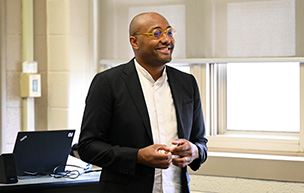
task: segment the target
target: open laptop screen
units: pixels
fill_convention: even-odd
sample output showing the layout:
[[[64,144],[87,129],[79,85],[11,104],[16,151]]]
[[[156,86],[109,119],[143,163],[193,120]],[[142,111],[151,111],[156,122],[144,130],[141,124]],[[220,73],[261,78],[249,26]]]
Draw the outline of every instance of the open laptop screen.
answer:
[[[49,174],[53,172],[54,168],[61,165],[65,165],[67,161],[68,156],[71,150],[72,141],[76,130],[53,130],[51,131],[34,131],[18,132],[13,152],[16,161],[17,175],[34,175]],[[64,168],[62,166],[62,171]]]

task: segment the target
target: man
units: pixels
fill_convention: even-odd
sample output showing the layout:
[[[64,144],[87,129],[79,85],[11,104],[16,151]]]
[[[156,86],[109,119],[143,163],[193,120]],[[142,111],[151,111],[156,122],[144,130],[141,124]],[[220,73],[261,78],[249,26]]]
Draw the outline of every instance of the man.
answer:
[[[146,193],[150,192],[157,193],[183,193],[190,192],[188,184],[189,178],[186,166],[190,166],[193,170],[197,170],[207,157],[207,152],[204,123],[199,93],[196,81],[193,76],[179,71],[164,64],[170,62],[174,46],[174,38],[176,31],[162,15],[153,12],[139,14],[131,21],[129,30],[130,36],[129,40],[136,57],[129,62],[96,75],[91,85],[86,101],[86,105],[79,142],[79,155],[85,161],[93,164],[102,167],[101,180],[101,193]]]

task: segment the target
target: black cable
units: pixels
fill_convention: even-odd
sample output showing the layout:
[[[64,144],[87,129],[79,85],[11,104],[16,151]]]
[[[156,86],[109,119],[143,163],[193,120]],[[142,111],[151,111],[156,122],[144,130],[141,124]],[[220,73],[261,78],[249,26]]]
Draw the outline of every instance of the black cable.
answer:
[[[75,179],[77,178],[84,173],[86,173],[98,171],[99,170],[92,170],[92,168],[90,164],[88,164],[86,168],[75,165],[71,165],[67,164],[68,165],[59,165],[53,169],[53,172],[49,175],[55,178],[59,178],[66,177],[73,179]],[[82,173],[75,169],[76,170],[67,170],[60,172],[56,171],[61,167],[68,167],[66,166],[70,167],[74,167],[78,169],[82,169],[83,171],[83,173]]]
[[[79,176],[85,173],[96,172],[101,171],[101,169],[99,170],[92,170],[92,168],[91,164],[87,164],[87,166],[86,167],[82,167],[75,165],[65,164],[67,165],[59,165],[55,167],[51,173],[49,173],[43,172],[45,173],[38,172],[24,171],[24,175],[20,176],[18,176],[18,178],[22,178],[24,176],[33,176],[31,177],[43,176],[48,175],[55,178],[61,178],[65,177],[69,178],[74,179],[78,178]],[[71,170],[57,171],[60,169],[67,167],[67,166],[77,168],[75,169]],[[84,171],[82,172],[78,171],[77,169],[80,169]]]

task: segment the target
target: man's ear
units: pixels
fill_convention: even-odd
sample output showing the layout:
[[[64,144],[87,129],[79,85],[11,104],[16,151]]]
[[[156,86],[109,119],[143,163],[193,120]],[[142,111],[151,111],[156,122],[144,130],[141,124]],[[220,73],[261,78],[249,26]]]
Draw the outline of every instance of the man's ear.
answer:
[[[139,48],[137,38],[133,36],[130,36],[129,40],[131,45],[132,46],[134,50],[138,50]]]

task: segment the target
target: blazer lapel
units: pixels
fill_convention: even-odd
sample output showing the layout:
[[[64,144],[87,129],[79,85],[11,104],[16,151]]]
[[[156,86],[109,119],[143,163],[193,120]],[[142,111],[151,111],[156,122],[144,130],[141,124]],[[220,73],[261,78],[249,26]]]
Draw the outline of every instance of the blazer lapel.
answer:
[[[180,81],[175,75],[173,70],[168,66],[166,66],[168,78],[169,86],[170,86],[173,99],[176,111],[177,122],[178,132],[178,137],[180,138],[184,138],[184,129],[181,119],[182,111],[181,113],[182,107],[182,91],[180,85]]]
[[[143,121],[148,134],[150,138],[153,144],[153,140],[151,128],[149,117],[146,104],[141,86],[139,80],[139,78],[137,72],[135,68],[134,59],[127,64],[125,66],[123,79],[124,79],[130,94],[132,98],[134,103],[136,106]]]

